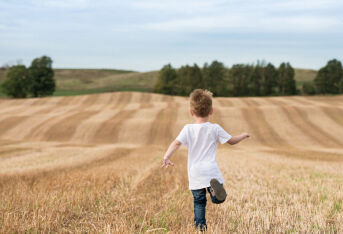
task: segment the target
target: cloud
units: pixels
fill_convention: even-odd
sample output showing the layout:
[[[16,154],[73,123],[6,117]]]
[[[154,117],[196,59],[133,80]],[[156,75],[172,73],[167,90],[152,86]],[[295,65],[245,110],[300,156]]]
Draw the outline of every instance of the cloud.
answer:
[[[172,13],[192,13],[207,12],[216,9],[221,5],[226,3],[228,1],[222,0],[210,0],[212,1],[204,0],[175,0],[171,1],[167,0],[154,1],[150,0],[139,0],[141,1],[135,1],[129,2],[130,6],[141,10],[154,11],[160,11]]]
[[[48,7],[55,8],[53,7],[60,8],[75,8],[86,7],[90,5],[90,1],[88,0],[33,0],[32,2],[35,6],[42,7]]]
[[[321,32],[337,32],[342,28],[343,22],[341,14],[334,11],[338,8],[343,8],[343,2],[335,0],[309,0],[297,1],[293,0],[281,1],[273,1],[269,0],[259,1],[246,0],[246,1],[233,0],[229,1],[202,1],[188,0],[182,1],[178,0],[172,1],[149,1],[131,2],[131,5],[150,12],[155,12],[161,11],[167,16],[156,19],[152,19],[147,23],[139,23],[138,28],[145,30],[168,32],[206,32],[206,33],[223,31],[238,32],[284,32],[312,33]]]
[[[95,59],[97,66],[106,66],[106,64],[121,64],[122,68],[143,69],[141,70],[158,68],[165,62],[181,63],[200,61],[208,61],[212,59],[228,59],[238,61],[250,61],[261,57],[281,58],[287,54],[289,58],[306,59],[302,64],[318,64],[315,60],[341,56],[343,52],[342,40],[343,16],[343,0],[189,0],[100,0],[96,1],[86,0],[17,0],[5,1],[0,0],[0,63],[9,59],[23,58],[27,61],[36,56],[46,53],[58,57],[57,66],[94,66]],[[85,59],[72,61],[80,57]]]
[[[303,1],[295,0],[288,0],[286,1],[273,1],[268,4],[271,7],[268,7],[275,10],[290,11],[296,11],[313,10],[317,10],[322,11],[326,9],[334,9],[340,6],[341,7],[343,6],[343,2],[338,0],[301,0]]]
[[[343,28],[343,22],[337,19],[329,17],[317,17],[310,15],[289,16],[285,17],[269,16],[246,14],[229,14],[231,15],[204,17],[202,18],[192,18],[169,20],[164,22],[150,23],[141,26],[141,27],[149,30],[181,32],[217,32],[221,31],[240,32],[274,32],[278,33],[293,32],[298,32],[302,33],[311,32],[309,33],[318,32],[335,32],[339,28]]]

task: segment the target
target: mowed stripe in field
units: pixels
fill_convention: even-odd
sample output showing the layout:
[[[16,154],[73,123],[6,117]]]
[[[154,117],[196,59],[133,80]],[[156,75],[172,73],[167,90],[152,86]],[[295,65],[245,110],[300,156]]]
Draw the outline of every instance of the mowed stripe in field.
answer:
[[[338,124],[343,128],[343,109],[335,107],[331,107],[323,106],[325,107],[321,107],[322,111],[330,118]]]
[[[248,108],[241,108],[241,110],[243,114],[243,116],[247,123],[249,127],[250,133],[256,141],[263,145],[268,146],[283,146],[287,145],[287,142],[283,139],[280,136],[276,131],[276,130],[271,127],[265,117],[263,112],[258,108],[252,107]]]
[[[95,133],[91,141],[91,142],[98,143],[114,143],[118,142],[118,138],[121,130],[125,121],[132,117],[132,116],[135,112],[135,110],[122,110],[117,113],[111,118],[103,122]]]
[[[304,147],[307,139],[311,139],[316,146],[331,147],[341,147],[342,143],[321,127],[324,123],[320,122],[325,120],[324,116],[319,121],[312,121],[309,115],[311,115],[311,108],[314,108],[312,112],[314,114],[324,106],[320,105],[312,105],[308,102],[299,101],[300,97],[296,98],[291,98],[288,97],[284,98],[269,98],[269,101],[276,106],[280,108],[281,113],[289,120],[289,129],[300,130],[305,137],[304,141],[296,142],[294,144],[302,143]],[[304,111],[308,109],[310,111]],[[323,115],[326,113],[322,112]]]
[[[33,148],[29,150],[22,147],[17,150],[18,156],[17,155],[5,158],[2,157],[2,165],[0,168],[1,175],[9,169],[14,168],[20,159],[22,166],[18,169],[19,175],[24,175],[28,173],[28,176],[32,176],[36,177],[38,176],[56,175],[57,172],[70,172],[78,170],[87,171],[98,168],[103,166],[107,166],[111,163],[124,157],[128,157],[130,153],[138,150],[140,148],[132,148],[112,146],[107,148],[101,147],[94,148],[86,147],[59,147],[55,145],[45,145],[43,144],[40,150]],[[36,164],[37,160],[41,160],[39,164]],[[33,157],[33,152],[37,156]],[[53,150],[54,154],[49,153]],[[25,155],[20,155],[20,154],[27,154]]]
[[[97,113],[96,111],[82,111],[84,112],[79,112],[65,118],[64,118],[52,126],[49,130],[45,132],[44,140],[51,141],[67,141],[71,138],[75,131],[78,125],[89,118],[93,115]]]
[[[235,105],[231,102],[233,101],[231,101],[226,98],[218,98],[215,100],[217,100],[220,106],[225,107],[231,107]]]
[[[271,118],[275,118],[277,122],[272,122],[272,125],[277,125],[277,129],[280,130],[280,134],[289,141],[292,146],[309,146],[318,145],[318,141],[314,138],[305,129],[305,127],[299,128],[298,125],[302,123],[294,123],[299,120],[296,119],[302,117],[290,115],[286,112],[285,114],[285,108],[288,108],[294,105],[293,103],[287,103],[287,99],[278,97],[273,97],[265,99],[270,103],[273,108],[269,111],[267,111]]]
[[[175,137],[173,133],[174,131],[173,126],[176,122],[178,113],[179,103],[175,102],[170,98],[165,98],[164,100],[168,101],[166,107],[160,110],[155,117],[155,118],[151,125],[150,130],[149,136],[147,136],[146,143],[147,144],[155,144],[166,145],[171,142],[171,140]]]
[[[244,99],[244,101],[249,107],[240,109],[243,114],[243,116],[249,126],[251,133],[257,141],[263,145],[268,146],[287,146],[288,144],[280,135],[268,122],[274,121],[269,116],[268,121],[265,116],[266,111],[263,111],[259,108],[260,104],[254,100],[250,99]]]
[[[120,109],[124,107],[129,104],[132,98],[132,93],[128,92],[121,92],[118,94],[115,95],[119,95],[116,100],[118,100],[110,107]]]
[[[213,121],[213,123],[216,123],[223,127],[224,126],[224,122],[222,118],[222,109],[219,101],[218,100],[214,100],[213,103],[213,113],[210,117],[211,121]]]
[[[10,129],[14,127],[19,123],[25,120],[26,118],[26,116],[10,116],[0,121],[0,135],[1,137],[6,138],[6,132],[10,130]]]
[[[320,103],[322,105],[326,106],[330,106],[343,107],[343,100],[342,96],[313,96],[309,97],[305,97],[309,100]]]
[[[132,109],[125,109],[132,99],[132,93],[123,92],[118,95],[114,104],[110,106],[110,108],[118,111],[111,117],[98,124],[97,128],[94,132],[93,136],[90,137],[90,141],[96,143],[114,143],[118,142],[120,132],[125,122],[132,117],[136,110]]]
[[[51,114],[57,115],[62,112],[63,114],[69,112],[67,111],[73,108],[72,106],[57,107],[57,103],[60,101],[55,98],[52,98],[48,101],[46,101],[46,98],[43,98],[44,102],[40,101],[40,105],[31,106],[18,113],[18,115],[22,116],[21,121],[19,121],[14,125],[8,127],[8,131],[6,131],[6,135],[10,138],[14,138],[18,140],[25,139],[25,136],[30,135],[31,130],[35,129],[35,127],[40,126],[49,117],[48,113]]]
[[[81,143],[132,143],[135,135],[132,131],[135,127],[145,134],[137,142],[141,144],[159,144],[164,145],[169,143],[181,129],[183,125],[192,121],[189,111],[188,98],[146,93],[118,92],[74,97],[52,98],[21,100],[7,100],[0,103],[4,111],[8,110],[7,114],[0,119],[0,136],[5,139],[52,141],[73,141]],[[232,134],[238,134],[243,131],[249,131],[252,136],[248,144],[273,147],[286,146],[293,144],[289,137],[290,133],[295,132],[297,141],[294,145],[311,146],[311,144],[328,147],[340,147],[342,144],[340,132],[340,128],[343,124],[343,109],[332,105],[325,105],[325,99],[330,103],[336,103],[334,97],[323,98],[285,97],[271,97],[265,98],[260,97],[256,98],[213,98],[214,113],[210,121],[219,124]],[[20,115],[16,114],[17,109],[21,111]],[[278,126],[278,121],[283,125]],[[325,121],[324,126],[321,120]]]
[[[140,108],[149,108],[153,107],[153,104],[151,103],[152,97],[153,96],[149,93],[141,93],[140,104]]]
[[[343,145],[342,144],[330,135],[322,130],[317,125],[312,123],[309,119],[307,115],[308,114],[304,112],[298,108],[294,107],[282,107],[283,112],[292,123],[293,124],[303,132],[307,135],[313,139],[320,145],[326,147],[337,147],[337,146],[341,147]]]
[[[46,140],[45,133],[53,126],[58,123],[63,119],[67,121],[69,116],[70,117],[75,114],[74,107],[72,106],[65,106],[65,108],[59,108],[55,109],[51,108],[47,113],[42,113],[33,117],[33,119],[30,123],[30,124],[26,126],[22,126],[22,128],[27,128],[22,133],[22,137],[18,139],[39,140]]]

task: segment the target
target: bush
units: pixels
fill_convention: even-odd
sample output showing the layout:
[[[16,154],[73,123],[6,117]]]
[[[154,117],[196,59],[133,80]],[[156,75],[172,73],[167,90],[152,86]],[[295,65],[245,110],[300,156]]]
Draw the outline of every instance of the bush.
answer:
[[[249,95],[249,84],[251,81],[251,77],[254,70],[253,66],[249,65],[241,64],[237,64],[233,65],[229,72],[229,81],[232,87],[232,92],[234,96],[245,96]]]
[[[177,82],[178,76],[176,70],[170,65],[172,64],[167,64],[169,65],[165,65],[159,72],[158,78],[155,85],[154,90],[155,92],[165,94],[176,94],[178,93],[176,89],[177,89]]]
[[[31,64],[29,68],[29,76],[28,89],[31,94],[35,97],[46,96],[52,95],[54,93],[55,89],[54,72],[52,68],[52,62],[51,58],[46,56],[42,56],[42,57],[34,59]]]
[[[295,81],[294,76],[295,78],[295,72],[293,68],[290,64],[291,63],[283,63],[279,66],[278,71],[278,78],[279,90],[279,94],[284,95],[292,95],[297,94],[296,84]]]
[[[304,83],[302,87],[304,95],[305,94],[310,95],[314,95],[316,94],[316,90],[315,85],[311,82],[307,82],[305,83]]]
[[[51,95],[54,93],[56,85],[53,76],[54,76],[54,72],[52,68],[52,59],[46,56],[42,56],[33,60],[30,67],[28,69],[23,65],[17,65],[10,67],[5,80],[1,86],[2,91],[7,95],[11,97],[20,98],[24,98],[30,95],[34,97],[46,96]]]
[[[8,72],[7,73],[5,81],[2,84],[2,91],[7,95],[11,97],[18,98],[24,98],[27,96],[28,92],[27,88],[28,80],[28,72],[27,68],[23,65],[17,65],[10,67]]]
[[[314,81],[315,81],[316,87],[319,93],[326,94],[324,93],[337,94],[341,91],[340,90],[341,81],[343,78],[343,72],[342,63],[335,59],[331,59],[333,60],[328,61],[327,65],[319,70],[316,77]]]
[[[227,75],[227,72],[223,62],[213,61],[209,66],[206,62],[202,70],[203,87],[209,90],[213,93],[214,96],[225,96],[226,92],[227,92],[225,79]]]

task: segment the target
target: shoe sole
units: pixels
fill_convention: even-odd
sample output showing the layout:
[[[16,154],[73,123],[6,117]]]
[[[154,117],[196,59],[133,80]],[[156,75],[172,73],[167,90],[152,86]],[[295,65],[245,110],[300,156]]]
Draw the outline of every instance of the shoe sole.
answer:
[[[213,189],[215,193],[215,196],[218,201],[223,201],[225,200],[227,195],[225,190],[222,184],[221,185],[217,179],[212,179],[210,182],[210,184]]]

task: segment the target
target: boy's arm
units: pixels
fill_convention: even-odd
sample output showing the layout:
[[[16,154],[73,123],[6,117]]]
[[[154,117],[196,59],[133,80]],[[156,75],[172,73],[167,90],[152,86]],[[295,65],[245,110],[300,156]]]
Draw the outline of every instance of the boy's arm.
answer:
[[[228,144],[233,145],[238,143],[246,138],[250,137],[251,136],[247,133],[242,133],[242,134],[235,136],[234,136],[229,140],[227,142]]]
[[[168,168],[169,165],[173,166],[174,165],[169,159],[177,150],[181,145],[181,142],[177,140],[174,140],[170,145],[164,156],[164,160],[162,166],[161,165],[162,169],[164,167]]]

